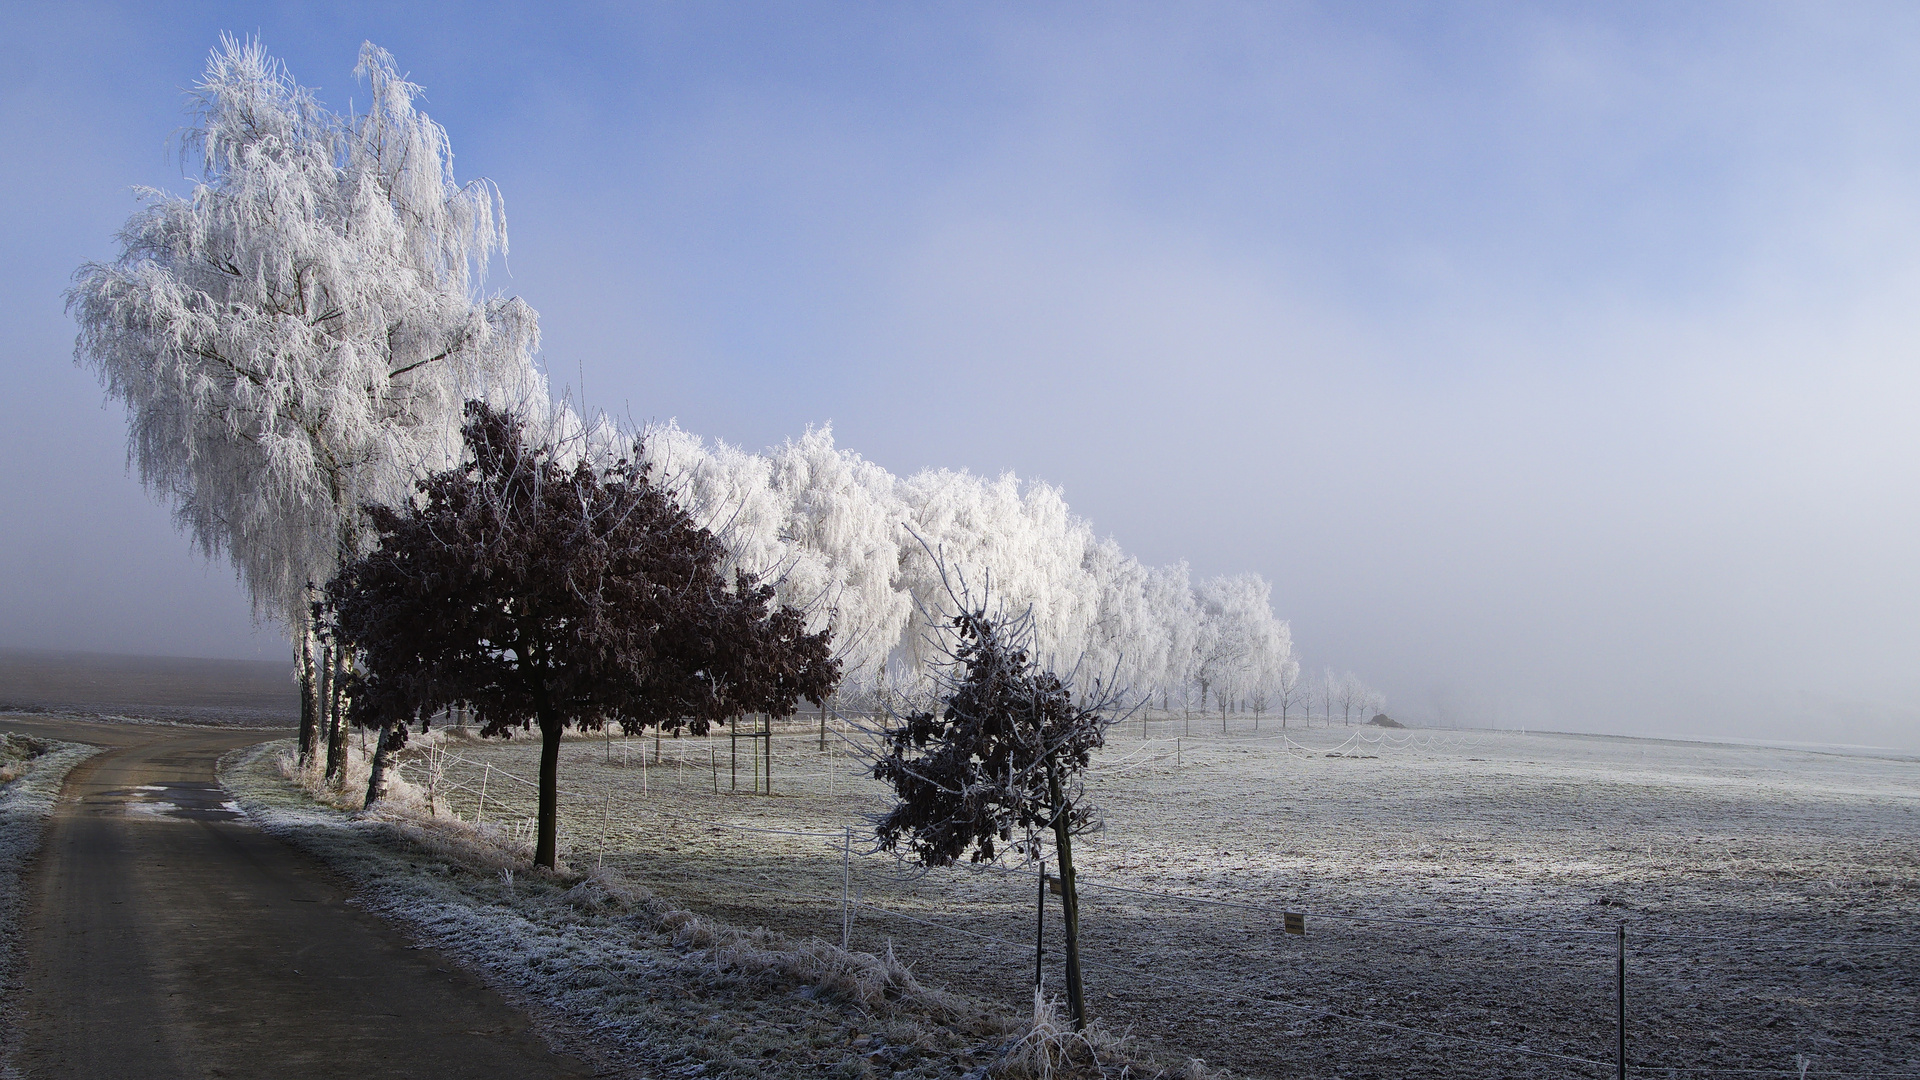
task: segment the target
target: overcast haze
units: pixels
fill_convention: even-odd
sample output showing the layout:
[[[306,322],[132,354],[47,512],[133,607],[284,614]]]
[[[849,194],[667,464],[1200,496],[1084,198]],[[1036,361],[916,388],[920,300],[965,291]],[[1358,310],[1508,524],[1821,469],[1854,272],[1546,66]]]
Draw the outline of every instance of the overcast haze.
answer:
[[[505,196],[513,253],[489,281],[541,311],[549,373],[597,407],[758,448],[831,421],[838,442],[901,474],[929,465],[1016,472],[1062,485],[1073,509],[1149,564],[1187,558],[1198,573],[1262,572],[1309,668],[1351,669],[1386,691],[1396,716],[1468,724],[1920,746],[1920,504],[1916,503],[1920,250],[1920,9],[1907,5],[1259,5],[1236,6],[694,5],[558,13],[336,5],[73,6],[0,14],[7,184],[0,294],[4,365],[0,645],[277,659],[287,648],[276,630],[256,630],[229,569],[202,561],[125,470],[123,416],[70,357],[74,330],[59,296],[79,262],[110,257],[136,183],[186,190],[169,139],[219,32],[254,33],[330,106],[345,108],[362,39],[390,49],[450,134],[460,177],[490,176]]]

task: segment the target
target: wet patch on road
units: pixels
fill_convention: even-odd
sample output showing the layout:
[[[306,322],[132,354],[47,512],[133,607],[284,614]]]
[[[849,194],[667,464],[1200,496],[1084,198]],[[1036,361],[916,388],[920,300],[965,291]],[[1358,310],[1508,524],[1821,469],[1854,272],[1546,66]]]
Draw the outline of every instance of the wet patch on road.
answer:
[[[237,804],[232,801],[225,789],[216,783],[175,781],[102,792],[85,800],[94,805],[120,803],[125,815],[143,817],[164,817],[208,821],[236,821],[244,816]]]

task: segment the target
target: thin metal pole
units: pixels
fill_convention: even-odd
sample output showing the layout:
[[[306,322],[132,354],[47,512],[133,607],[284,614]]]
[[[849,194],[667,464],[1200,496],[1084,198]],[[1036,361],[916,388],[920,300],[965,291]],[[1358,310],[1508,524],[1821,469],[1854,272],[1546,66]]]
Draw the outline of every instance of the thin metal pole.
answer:
[[[1621,1080],[1626,1080],[1627,1074],[1626,1028],[1626,996],[1625,979],[1626,957],[1626,924],[1623,920],[1617,927],[1616,983],[1617,1039],[1617,1077]]]
[[[852,921],[849,905],[851,897],[851,828],[847,827],[845,831],[844,847],[843,908],[843,951],[850,947],[850,937]]]
[[[1036,927],[1036,966],[1035,985],[1037,990],[1043,985],[1044,921],[1048,888],[1048,878],[1045,861],[1043,859],[1040,865]]]

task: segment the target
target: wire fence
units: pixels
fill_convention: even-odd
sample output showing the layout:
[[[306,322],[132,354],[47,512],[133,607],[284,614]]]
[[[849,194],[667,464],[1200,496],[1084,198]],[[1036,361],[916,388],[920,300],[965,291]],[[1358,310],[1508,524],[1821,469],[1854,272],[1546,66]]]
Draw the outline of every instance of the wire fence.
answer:
[[[1914,1033],[1920,1030],[1920,995],[1913,980],[1916,939],[1679,932],[1618,924],[1564,926],[1332,909],[1264,897],[1225,898],[1113,880],[1082,870],[1083,964],[1129,994],[1141,986],[1172,990],[1258,1027],[1261,1017],[1280,1016],[1412,1041],[1395,1053],[1426,1053],[1435,1076],[1466,1067],[1452,1055],[1463,1051],[1603,1075],[1912,1077],[1920,1080]],[[731,757],[742,748],[730,738],[572,740],[564,744],[561,801],[562,848],[575,862],[588,857],[717,916],[811,938],[839,934],[848,945],[906,941],[918,967],[953,985],[1016,1003],[1031,992],[1037,949],[1055,964],[1042,970],[1058,986],[1060,944],[1034,939],[1037,868],[990,865],[930,874],[909,868],[871,844],[870,816],[884,804],[859,774],[859,727],[841,724],[814,731],[766,732],[747,751],[769,755],[744,789]],[[1633,1004],[1631,1034],[1656,1036],[1663,1027],[1725,1031],[1665,1002],[1676,983],[1699,984],[1702,945],[1720,962],[1796,949],[1869,958],[1854,985],[1801,996],[1802,1013],[1820,1014],[1830,1036],[1865,999],[1901,1029],[1880,1033],[1879,1046],[1837,1057],[1829,1040],[1814,1055],[1775,1046],[1670,1048],[1640,1037],[1624,1058],[1605,1052],[1615,992]],[[401,770],[451,812],[531,839],[537,783],[513,762],[526,748],[490,744],[426,748],[409,756]],[[1537,994],[1572,1002],[1544,1019],[1523,994],[1510,996],[1500,1010],[1533,1036],[1519,1042],[1449,1026],[1445,1001],[1390,1019],[1353,1007],[1350,1000],[1373,989],[1401,988],[1415,967],[1454,964],[1471,969],[1480,988],[1499,988],[1503,961],[1542,981]],[[1101,764],[1102,775],[1123,780],[1184,769],[1221,746],[1191,746],[1181,737],[1146,741]],[[1281,754],[1342,755],[1360,749],[1428,753],[1473,748],[1415,737],[1356,733],[1330,747],[1303,745],[1287,734],[1235,741]],[[986,954],[942,948],[938,940],[977,942]],[[1700,1057],[1745,1057],[1754,1064],[1701,1063]],[[772,788],[789,799],[735,798]],[[1609,960],[1616,946],[1622,956],[1618,986]],[[1287,915],[1299,917],[1303,934],[1286,934]],[[1288,979],[1317,964],[1320,978]],[[1454,977],[1443,986],[1477,985]]]

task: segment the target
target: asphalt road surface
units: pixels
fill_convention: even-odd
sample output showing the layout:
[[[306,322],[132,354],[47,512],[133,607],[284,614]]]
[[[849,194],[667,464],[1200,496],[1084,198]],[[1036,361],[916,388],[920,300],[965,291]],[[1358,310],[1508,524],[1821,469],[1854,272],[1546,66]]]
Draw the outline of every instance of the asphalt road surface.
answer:
[[[368,1080],[387,1077],[538,1078],[594,1075],[582,1061],[553,1053],[531,1028],[529,1018],[445,957],[413,945],[391,925],[346,903],[349,893],[319,863],[248,824],[215,781],[214,764],[223,753],[283,733],[98,723],[35,717],[0,720],[0,728],[110,748],[72,770],[23,893],[24,1013],[17,1065],[27,1078],[336,1077]]]

